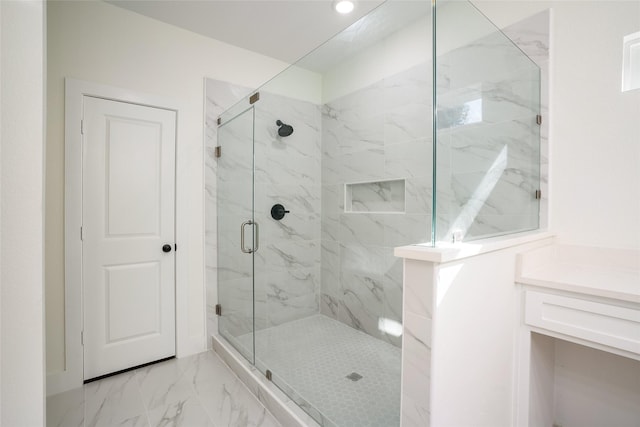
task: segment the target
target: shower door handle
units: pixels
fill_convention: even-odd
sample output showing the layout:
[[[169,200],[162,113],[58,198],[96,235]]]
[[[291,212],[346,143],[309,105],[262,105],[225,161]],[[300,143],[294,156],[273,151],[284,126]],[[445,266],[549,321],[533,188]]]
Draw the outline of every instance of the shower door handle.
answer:
[[[249,254],[253,252],[253,249],[246,249],[245,246],[245,228],[247,225],[251,225],[254,223],[250,220],[246,221],[241,224],[241,250],[243,253],[247,253]]]
[[[259,228],[258,223],[251,220],[247,220],[241,224],[241,252],[249,254],[256,252],[259,247]],[[250,249],[245,248],[245,226],[249,225],[255,226],[255,230],[254,234],[255,240],[255,247]]]

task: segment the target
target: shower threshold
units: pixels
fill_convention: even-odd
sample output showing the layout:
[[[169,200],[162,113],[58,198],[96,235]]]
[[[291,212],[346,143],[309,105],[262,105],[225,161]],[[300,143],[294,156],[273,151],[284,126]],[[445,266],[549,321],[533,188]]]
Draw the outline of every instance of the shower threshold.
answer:
[[[308,317],[255,332],[255,352],[256,366],[260,372],[271,371],[273,381],[291,399],[322,426],[334,426],[391,427],[400,425],[400,404],[401,352],[400,348],[356,330],[340,322],[322,315]],[[251,349],[252,333],[237,337],[235,344]]]

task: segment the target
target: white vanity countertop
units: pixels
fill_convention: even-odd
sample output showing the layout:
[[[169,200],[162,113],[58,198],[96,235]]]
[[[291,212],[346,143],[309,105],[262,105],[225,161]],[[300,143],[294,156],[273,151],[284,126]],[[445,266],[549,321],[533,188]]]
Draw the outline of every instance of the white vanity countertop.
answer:
[[[609,298],[631,302],[640,302],[640,251],[619,249],[598,248],[564,245],[551,245],[525,253],[519,255],[516,281],[519,283],[578,293],[586,295]]]

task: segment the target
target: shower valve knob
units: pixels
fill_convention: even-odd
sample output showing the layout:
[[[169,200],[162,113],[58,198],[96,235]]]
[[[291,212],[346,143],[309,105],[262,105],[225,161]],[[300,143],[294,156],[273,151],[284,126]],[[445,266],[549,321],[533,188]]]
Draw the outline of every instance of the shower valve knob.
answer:
[[[271,210],[271,215],[274,220],[280,220],[284,218],[285,214],[290,213],[290,211],[289,210],[285,210],[284,206],[280,204],[274,204]]]

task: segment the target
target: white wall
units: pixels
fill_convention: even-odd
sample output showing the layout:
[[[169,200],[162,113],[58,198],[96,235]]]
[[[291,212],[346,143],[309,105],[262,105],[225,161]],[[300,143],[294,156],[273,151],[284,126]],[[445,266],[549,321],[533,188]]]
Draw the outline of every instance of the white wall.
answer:
[[[1,411],[0,426],[44,426],[44,347],[43,302],[43,150],[44,106],[44,4],[40,1],[1,1],[0,6],[0,74],[1,80],[0,97],[0,148],[1,152],[0,173],[1,192],[0,251],[0,326],[0,341],[2,345],[0,355],[0,405]]]
[[[552,6],[551,53],[550,219],[552,230],[558,233],[559,242],[595,246],[640,248],[640,119],[640,90],[621,93],[622,57],[622,40],[625,35],[640,30],[640,3],[636,1],[572,1],[538,2],[529,1],[503,2],[478,0],[473,3],[500,27]]]
[[[195,34],[139,15],[100,1],[75,2],[58,1],[48,3],[48,56],[46,192],[46,248],[47,370],[50,374],[65,370],[64,339],[63,202],[64,176],[64,76],[172,98],[178,106],[177,193],[176,233],[178,248],[176,253],[177,297],[178,317],[182,312],[186,318],[183,325],[178,325],[178,357],[206,349],[205,326],[205,302],[203,265],[203,184],[204,76],[232,82],[254,88],[284,68],[284,63]]]

